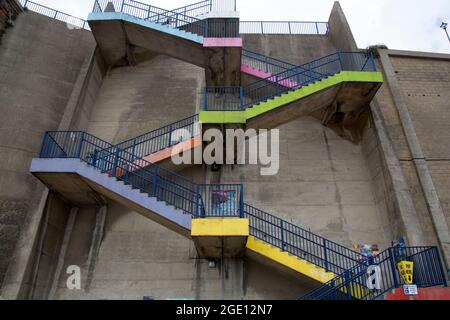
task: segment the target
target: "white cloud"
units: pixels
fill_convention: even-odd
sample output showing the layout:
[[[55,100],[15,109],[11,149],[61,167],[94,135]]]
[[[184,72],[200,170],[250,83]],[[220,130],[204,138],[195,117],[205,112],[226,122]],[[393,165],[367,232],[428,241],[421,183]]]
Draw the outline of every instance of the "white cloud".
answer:
[[[450,45],[443,30],[439,28],[442,21],[450,21],[450,1],[443,0],[340,0],[341,3],[357,42],[361,48],[371,44],[383,43],[394,49],[425,51],[450,53]],[[327,21],[334,1],[328,0],[238,0],[238,7],[242,20],[280,20],[301,21],[305,20],[316,21]],[[82,18],[86,17],[93,7],[94,0],[36,0],[34,1],[50,7]],[[140,0],[142,2],[168,9],[173,9],[199,1],[197,0]]]

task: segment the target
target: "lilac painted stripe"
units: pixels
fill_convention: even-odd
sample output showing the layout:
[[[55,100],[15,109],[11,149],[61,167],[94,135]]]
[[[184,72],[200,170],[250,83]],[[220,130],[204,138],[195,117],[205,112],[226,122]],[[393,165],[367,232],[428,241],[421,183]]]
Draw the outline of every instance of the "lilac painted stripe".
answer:
[[[243,46],[242,38],[204,38],[203,41],[203,46],[206,47],[238,47],[242,48]]]

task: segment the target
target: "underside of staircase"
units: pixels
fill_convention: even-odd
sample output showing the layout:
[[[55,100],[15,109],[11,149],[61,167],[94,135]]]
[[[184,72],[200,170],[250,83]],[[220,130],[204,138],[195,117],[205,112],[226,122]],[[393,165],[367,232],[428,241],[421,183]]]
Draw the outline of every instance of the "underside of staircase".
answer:
[[[136,64],[157,54],[162,54],[205,68],[206,84],[203,109],[199,114],[114,145],[81,131],[46,132],[39,157],[32,160],[30,172],[51,190],[57,193],[67,202],[77,205],[94,205],[103,203],[103,197],[110,199],[193,241],[200,258],[240,257],[244,255],[322,284],[302,299],[374,299],[403,284],[395,265],[400,259],[409,259],[418,264],[418,283],[423,286],[437,286],[446,284],[437,247],[406,248],[404,252],[391,247],[371,261],[364,258],[361,254],[243,202],[245,194],[243,184],[203,184],[192,181],[176,173],[182,167],[172,164],[172,155],[196,150],[203,146],[202,131],[214,125],[223,128],[227,126],[261,129],[271,129],[302,116],[314,116],[324,125],[337,127],[342,135],[357,143],[358,137],[357,130],[370,103],[383,82],[381,73],[377,72],[372,55],[366,52],[343,53],[339,52],[298,66],[242,49],[242,39],[232,32],[214,31],[212,23],[189,16],[186,12],[200,10],[193,6],[170,11],[143,4],[133,9],[134,15],[123,8],[129,2],[122,2],[122,8],[108,1],[96,0],[93,13],[89,15],[88,22],[102,54],[109,67]],[[380,289],[371,289],[366,281],[368,268],[373,265],[379,266],[387,280]],[[198,14],[203,15],[208,10],[201,9]]]

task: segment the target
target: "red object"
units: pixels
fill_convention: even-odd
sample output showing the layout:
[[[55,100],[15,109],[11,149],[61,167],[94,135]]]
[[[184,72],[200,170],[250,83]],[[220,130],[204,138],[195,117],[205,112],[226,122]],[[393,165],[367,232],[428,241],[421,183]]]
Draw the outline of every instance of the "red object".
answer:
[[[418,295],[408,296],[404,294],[403,288],[398,288],[393,290],[393,292],[386,295],[386,300],[450,300],[450,288],[418,288]]]

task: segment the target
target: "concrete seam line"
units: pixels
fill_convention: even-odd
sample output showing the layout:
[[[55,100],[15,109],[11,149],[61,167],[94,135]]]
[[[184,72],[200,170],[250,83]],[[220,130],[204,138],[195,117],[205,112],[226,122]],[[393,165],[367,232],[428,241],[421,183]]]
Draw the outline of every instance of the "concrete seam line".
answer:
[[[417,213],[414,207],[411,195],[407,187],[407,183],[391,142],[385,127],[383,117],[380,111],[377,99],[375,98],[370,106],[374,120],[375,129],[383,155],[384,165],[385,165],[390,177],[390,181],[393,186],[395,199],[400,215],[400,219],[409,241],[413,245],[422,245],[424,242],[424,236]]]

